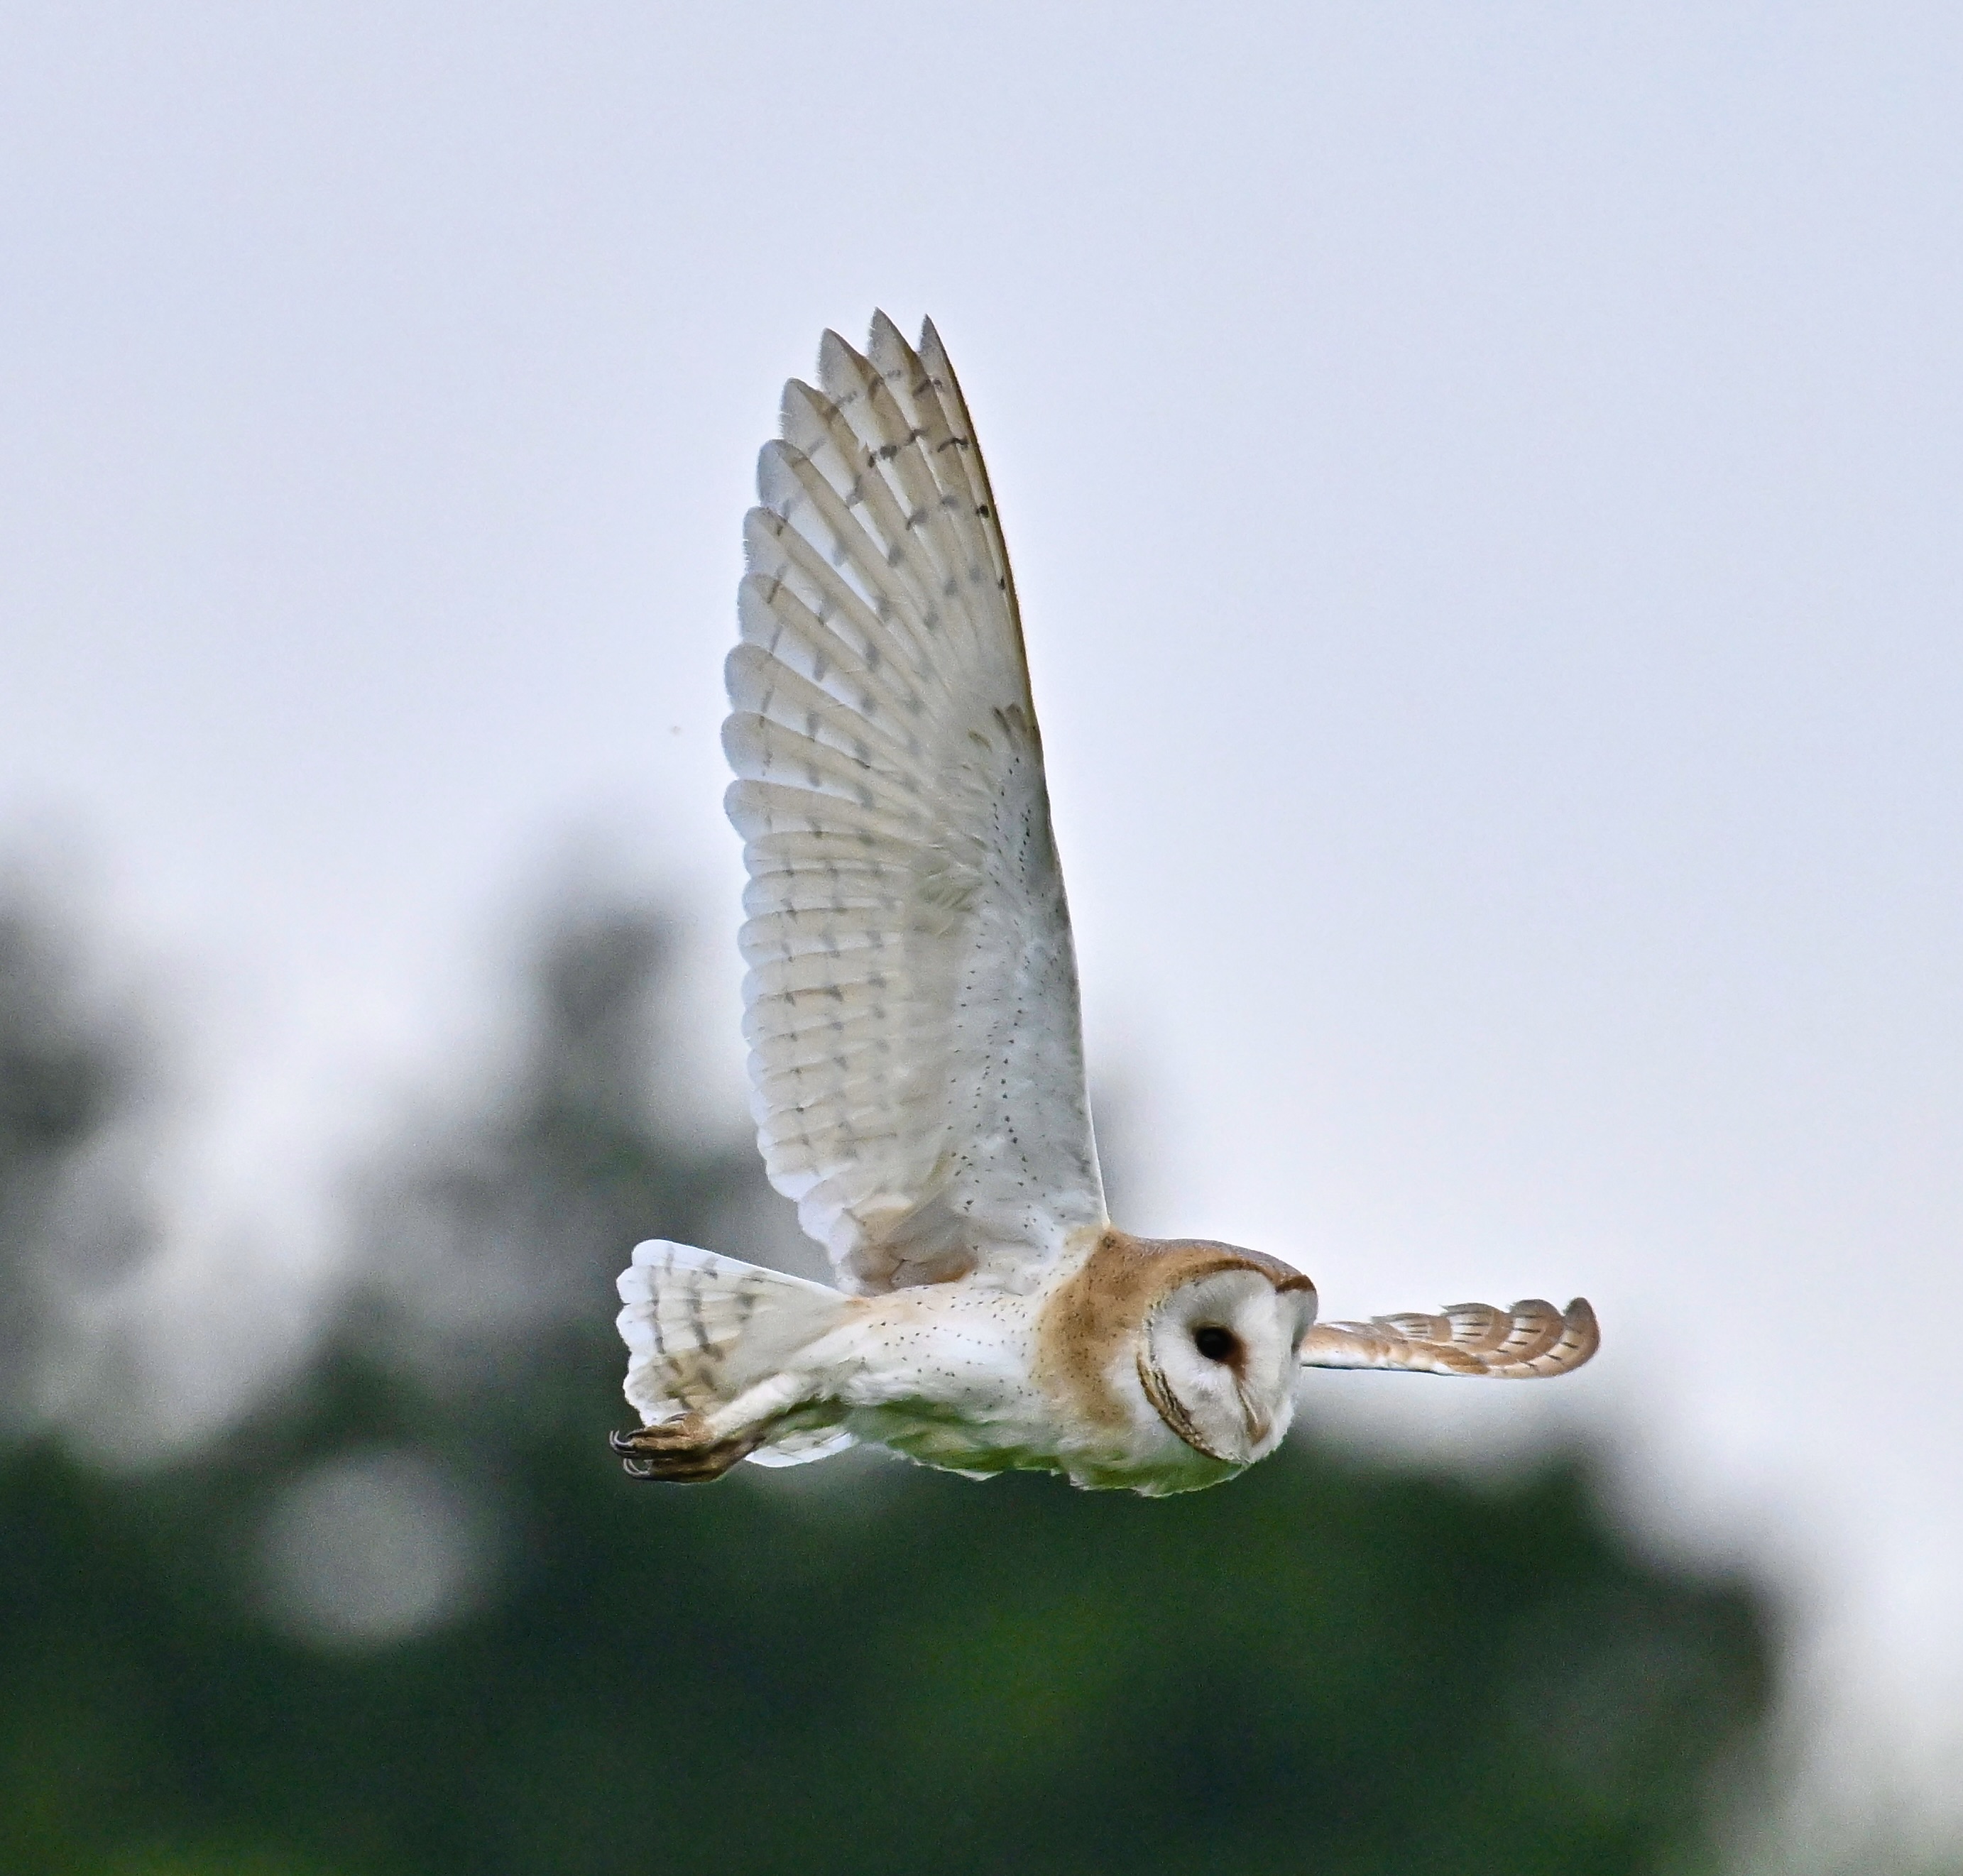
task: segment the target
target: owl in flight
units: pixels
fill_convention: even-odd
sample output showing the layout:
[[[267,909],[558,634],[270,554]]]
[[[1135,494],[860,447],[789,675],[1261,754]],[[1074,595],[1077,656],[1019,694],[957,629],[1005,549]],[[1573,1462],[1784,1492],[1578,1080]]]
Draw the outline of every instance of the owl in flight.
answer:
[[[747,516],[738,644],[728,660],[729,815],[747,844],[745,1025],[754,1112],[768,1176],[831,1257],[837,1289],[667,1241],[641,1244],[620,1282],[629,1399],[645,1424],[613,1439],[635,1477],[706,1481],[741,1461],[795,1465],[866,1441],[975,1477],[1017,1468],[1061,1471],[1078,1485],[1165,1494],[1220,1482],[1274,1451],[1289,1427],[1299,1367],[1378,1368],[1505,1378],[1560,1375],[1588,1360],[1599,1340],[1590,1305],[1536,1301],[1320,1324],[1311,1279],[1273,1256],[1206,1240],[1141,1240],[1107,1217],[1087,1096],[1077,972],[1014,589],[995,504],[960,387],[930,322],[915,350],[882,314],[863,356],[828,332],[814,387],[793,380],[759,467],[760,504]]]

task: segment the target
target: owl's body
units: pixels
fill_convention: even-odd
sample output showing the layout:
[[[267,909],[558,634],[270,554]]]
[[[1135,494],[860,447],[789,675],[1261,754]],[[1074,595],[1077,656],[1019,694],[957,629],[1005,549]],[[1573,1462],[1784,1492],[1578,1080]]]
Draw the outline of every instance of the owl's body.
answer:
[[[1157,1495],[1216,1483],[1270,1452],[1287,1431],[1302,1364],[1521,1376],[1564,1372],[1594,1352],[1596,1326],[1584,1301],[1561,1313],[1541,1302],[1316,1326],[1313,1284],[1278,1260],[1207,1241],[1142,1241],[1116,1229],[1106,1214],[1085,1090],[1076,967],[1007,549],[964,400],[930,325],[917,351],[880,315],[864,357],[828,333],[816,389],[786,387],[782,440],[764,450],[729,679],[729,814],[747,843],[745,1026],[759,1139],[769,1175],[833,1258],[837,1290],[671,1244],[644,1244],[621,1280],[629,1397],[645,1424],[615,1442],[637,1477],[707,1480],[741,1460],[799,1464],[863,1440],[977,1477],[1030,1468]]]
[[[1314,1289],[1306,1278],[1270,1259],[1220,1244],[1142,1241],[1108,1227],[1071,1247],[1052,1276],[1033,1292],[967,1282],[921,1285],[859,1298],[680,1245],[644,1244],[622,1282],[631,1364],[626,1393],[652,1429],[672,1428],[667,1442],[632,1435],[623,1445],[663,1477],[722,1468],[743,1456],[766,1465],[800,1463],[860,1442],[880,1444],[923,1463],[984,1477],[1009,1469],[1058,1471],[1081,1486],[1122,1485],[1154,1495],[1216,1483],[1273,1449],[1289,1427],[1301,1337],[1314,1318]],[[1190,1294],[1213,1327],[1234,1339],[1234,1359],[1219,1364],[1228,1409],[1215,1426],[1181,1413],[1142,1335],[1174,1293]]]

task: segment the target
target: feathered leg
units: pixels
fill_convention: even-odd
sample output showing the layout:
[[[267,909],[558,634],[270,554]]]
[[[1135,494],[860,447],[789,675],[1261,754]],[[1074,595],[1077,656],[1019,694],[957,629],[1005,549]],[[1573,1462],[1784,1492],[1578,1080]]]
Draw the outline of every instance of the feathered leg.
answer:
[[[719,1478],[763,1443],[770,1429],[767,1423],[728,1436],[716,1435],[706,1417],[692,1412],[677,1419],[610,1435],[610,1445],[621,1457],[626,1475],[637,1480],[684,1483],[709,1482]]]

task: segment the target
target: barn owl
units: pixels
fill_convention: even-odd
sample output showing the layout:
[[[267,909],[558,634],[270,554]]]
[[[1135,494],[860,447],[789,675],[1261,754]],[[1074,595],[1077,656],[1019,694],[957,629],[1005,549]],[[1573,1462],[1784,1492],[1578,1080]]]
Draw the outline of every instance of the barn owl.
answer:
[[[1514,1378],[1560,1375],[1588,1360],[1599,1339],[1588,1303],[1524,1302],[1320,1324],[1311,1279],[1272,1255],[1205,1240],[1146,1241],[1119,1231],[1107,1215],[1086,1091],[1077,972],[1014,589],[993,495],[960,389],[931,322],[916,349],[880,314],[863,356],[828,332],[814,387],[790,382],[745,525],[739,642],[727,661],[729,814],[746,844],[745,1018],[754,1112],[768,1177],[831,1256],[837,1289],[667,1241],[641,1244],[620,1282],[629,1398],[644,1424],[613,1440],[634,1477],[687,1482],[718,1478],[738,1462],[799,1465],[865,1441],[969,1476],[1048,1469],[1082,1486],[1165,1494],[1220,1482],[1273,1452],[1289,1429],[1302,1365]]]

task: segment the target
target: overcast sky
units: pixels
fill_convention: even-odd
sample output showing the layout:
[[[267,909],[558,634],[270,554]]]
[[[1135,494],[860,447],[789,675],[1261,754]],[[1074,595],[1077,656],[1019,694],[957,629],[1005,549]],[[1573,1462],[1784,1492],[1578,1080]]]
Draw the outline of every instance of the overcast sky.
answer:
[[[121,930],[178,973],[210,1092],[180,1262],[317,1274],[332,1247],[301,1196],[459,1042],[495,976],[494,935],[578,837],[682,898],[706,1030],[694,1099],[719,1122],[739,1102],[738,844],[721,818],[720,684],[754,451],[827,324],[859,338],[873,306],[941,326],[985,443],[1018,571],[1099,1077],[1122,1088],[1139,1228],[1233,1238],[1302,1263],[1333,1314],[1585,1291],[1606,1324],[1601,1362],[1545,1394],[1317,1376],[1307,1411],[1477,1449],[1562,1417],[1610,1429],[1628,1468],[1631,1516],[1661,1541],[1776,1558],[1803,1599],[1815,1672],[1853,1711],[1939,1742],[1963,1698],[1959,1240],[1963,1238],[1963,13],[1939,5],[829,5],[358,6],[11,6],[0,63],[0,846],[87,856]]]

